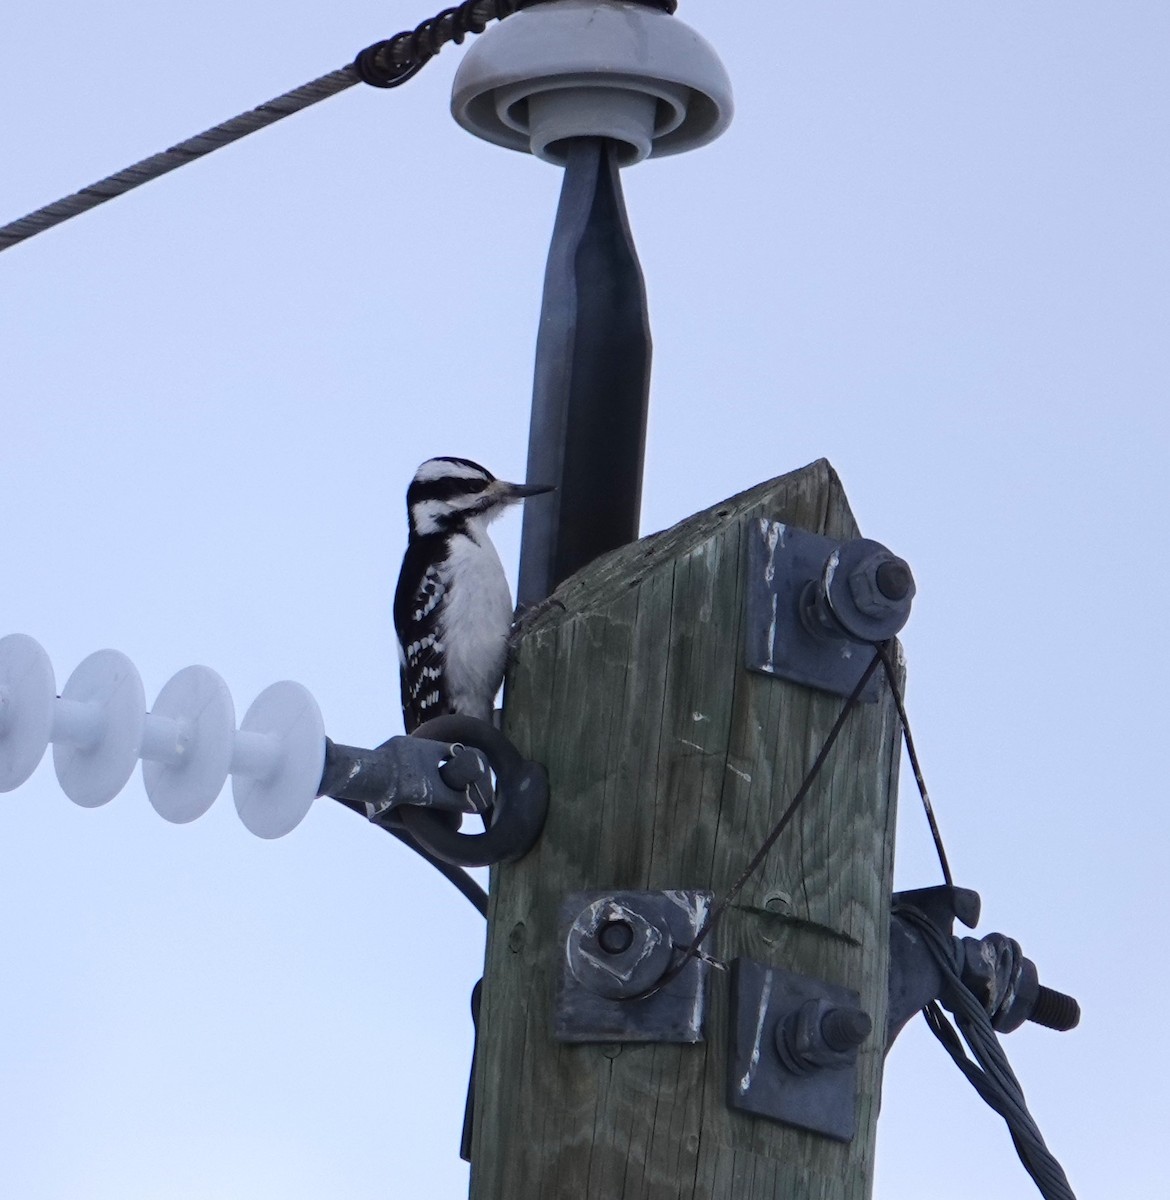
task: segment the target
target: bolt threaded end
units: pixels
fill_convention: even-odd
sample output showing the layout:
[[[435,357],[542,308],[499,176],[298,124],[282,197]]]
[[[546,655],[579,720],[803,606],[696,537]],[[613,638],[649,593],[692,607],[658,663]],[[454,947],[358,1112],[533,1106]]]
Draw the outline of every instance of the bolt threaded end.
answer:
[[[614,955],[625,953],[633,943],[634,937],[634,931],[632,925],[627,921],[618,919],[608,921],[602,925],[597,934],[597,940],[601,947],[606,953]]]
[[[868,1037],[872,1030],[872,1021],[868,1014],[861,1010],[842,1007],[836,1007],[827,1012],[822,1020],[820,1031],[825,1044],[834,1052],[843,1053],[857,1047]]]
[[[1081,1013],[1079,1003],[1072,997],[1044,986],[1040,986],[1033,1009],[1028,1018],[1032,1022],[1057,1031],[1068,1031],[1077,1026],[1080,1020]]]
[[[905,600],[911,592],[913,578],[909,567],[902,559],[890,558],[880,564],[876,570],[875,579],[878,589],[884,597],[895,602]]]

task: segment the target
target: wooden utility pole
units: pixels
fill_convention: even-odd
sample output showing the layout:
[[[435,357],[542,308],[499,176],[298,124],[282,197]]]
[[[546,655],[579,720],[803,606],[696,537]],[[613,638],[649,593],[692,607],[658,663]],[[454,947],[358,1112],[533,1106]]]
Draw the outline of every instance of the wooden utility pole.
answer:
[[[860,1055],[858,1133],[846,1144],[728,1108],[728,975],[712,970],[704,1043],[560,1045],[552,1036],[555,983],[565,954],[557,933],[558,910],[568,894],[592,889],[704,889],[724,893],[790,801],[844,702],[838,697],[748,671],[743,666],[745,547],[751,523],[765,517],[835,538],[858,536],[841,484],[829,464],[820,461],[721,503],[667,531],[614,551],[568,579],[520,638],[507,691],[505,731],[527,758],[546,764],[552,805],[543,838],[521,862],[493,868],[486,976],[480,1026],[471,1192],[473,1200],[862,1200],[870,1194],[885,1024],[898,730],[889,698],[856,707],[806,803],[703,950],[723,961],[744,955],[855,989],[875,1028]]]

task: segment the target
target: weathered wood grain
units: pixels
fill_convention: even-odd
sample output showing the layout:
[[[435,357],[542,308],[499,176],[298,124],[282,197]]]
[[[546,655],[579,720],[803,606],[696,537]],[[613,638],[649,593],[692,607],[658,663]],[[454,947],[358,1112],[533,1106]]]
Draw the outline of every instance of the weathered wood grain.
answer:
[[[523,861],[493,871],[472,1175],[472,1200],[862,1200],[869,1195],[881,1065],[875,1038],[861,1054],[860,1133],[847,1145],[731,1111],[726,1104],[728,980],[713,971],[706,1043],[697,1046],[559,1045],[551,1037],[554,982],[560,959],[555,914],[567,892],[599,888],[703,888],[726,891],[787,804],[841,707],[841,699],[744,670],[742,644],[745,531],[751,520],[766,516],[833,537],[858,535],[841,483],[824,460],[741,494],[658,535],[609,554],[567,581],[523,633],[509,677],[506,731],[527,756],[548,766],[552,805],[543,840]],[[885,700],[856,710],[802,810],[725,919],[709,948],[721,960],[744,954],[857,989],[878,1030],[884,1028],[897,746],[896,716]]]

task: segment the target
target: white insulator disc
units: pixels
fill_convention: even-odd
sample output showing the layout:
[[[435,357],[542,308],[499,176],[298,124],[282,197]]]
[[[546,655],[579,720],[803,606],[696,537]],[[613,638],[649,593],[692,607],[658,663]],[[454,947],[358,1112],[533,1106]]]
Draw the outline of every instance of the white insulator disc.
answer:
[[[270,768],[257,776],[236,768],[232,775],[233,799],[240,818],[249,831],[260,837],[271,839],[286,835],[303,820],[317,794],[323,772],[325,752],[324,724],[316,701],[306,688],[296,682],[284,681],[269,686],[256,699],[246,713],[240,727],[241,732],[255,734],[271,740],[274,752]]]
[[[185,823],[196,819],[208,810],[224,786],[229,771],[235,737],[234,707],[228,687],[217,673],[204,666],[191,666],[174,675],[161,690],[150,715],[175,722],[178,728],[179,759],[174,763],[143,758],[142,777],[150,803],[161,816],[174,823]]]
[[[564,165],[569,140],[584,136],[616,140],[619,162],[624,166],[647,157],[682,152],[710,142],[724,131],[732,119],[733,103],[730,80],[714,49],[681,19],[644,5],[611,3],[600,0],[561,0],[525,8],[477,37],[463,57],[453,80],[451,107],[455,119],[471,133],[508,148],[531,152],[548,161]]]
[[[93,745],[81,746],[55,740],[53,747],[54,766],[61,788],[73,802],[84,807],[97,807],[110,801],[126,784],[138,759],[145,721],[145,696],[142,682],[132,662],[117,650],[102,650],[90,655],[77,668],[66,682],[61,694],[61,700],[96,705],[100,714],[99,732]]]
[[[53,669],[44,649],[32,638],[22,634],[13,634],[0,639],[0,792],[12,791],[26,781],[36,768],[49,744],[56,693]]]

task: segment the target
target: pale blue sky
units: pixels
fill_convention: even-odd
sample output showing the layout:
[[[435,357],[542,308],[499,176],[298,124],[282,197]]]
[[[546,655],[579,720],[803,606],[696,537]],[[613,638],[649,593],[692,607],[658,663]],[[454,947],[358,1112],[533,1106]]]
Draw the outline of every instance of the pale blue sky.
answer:
[[[656,348],[643,529],[659,529],[725,496],[824,454],[840,471],[863,529],[910,559],[920,591],[904,640],[910,669],[908,704],[958,881],[983,893],[984,925],[1019,938],[1047,981],[1080,997],[1086,1018],[1072,1035],[1025,1028],[1006,1041],[1039,1123],[1081,1197],[1164,1198],[1170,1055],[1146,1004],[1167,992],[1165,956],[1152,936],[1170,839],[1164,763],[1170,345],[1169,9],[1162,0],[777,4],[683,0],[679,13],[719,48],[737,91],[737,120],[712,148],[627,171],[627,203],[647,278]],[[472,140],[446,114],[455,47],[398,92],[358,88],[0,257],[4,605],[0,632],[27,631],[47,646],[61,682],[91,650],[113,645],[137,662],[151,699],[177,669],[201,661],[223,673],[241,711],[272,680],[292,677],[315,692],[333,738],[368,745],[400,730],[389,598],[404,542],[403,488],[417,462],[437,452],[469,455],[507,478],[522,476],[539,290],[559,180],[553,167]],[[169,827],[150,810],[137,779],[109,807],[83,812],[63,798],[47,760],[27,786],[0,800],[0,1194],[24,1200],[301,1200],[463,1196],[467,1175],[456,1153],[470,1046],[467,995],[481,968],[482,924],[463,900],[391,840],[325,802],[289,838],[265,844],[242,829],[226,796],[193,826]],[[61,2],[11,11],[0,46],[0,222],[327,71],[432,11],[403,3],[166,6]],[[891,1054],[879,1138],[877,1200],[1025,1200],[1035,1195],[1004,1130],[917,1021]],[[905,770],[897,883],[933,883],[938,875]],[[514,565],[520,522],[510,518],[497,540]]]

